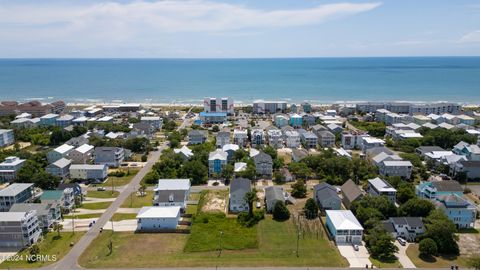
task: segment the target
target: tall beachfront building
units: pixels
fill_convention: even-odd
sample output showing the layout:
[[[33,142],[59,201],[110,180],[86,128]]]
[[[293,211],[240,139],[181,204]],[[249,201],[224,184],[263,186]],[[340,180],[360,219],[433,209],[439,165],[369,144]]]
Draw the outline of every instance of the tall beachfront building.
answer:
[[[234,115],[234,103],[232,98],[228,97],[216,98],[208,97],[204,99],[204,111],[208,113],[213,112],[221,112],[226,113],[230,115]]]
[[[287,108],[287,102],[285,101],[273,101],[256,100],[253,104],[253,113],[258,114],[270,114],[281,113],[285,113]]]

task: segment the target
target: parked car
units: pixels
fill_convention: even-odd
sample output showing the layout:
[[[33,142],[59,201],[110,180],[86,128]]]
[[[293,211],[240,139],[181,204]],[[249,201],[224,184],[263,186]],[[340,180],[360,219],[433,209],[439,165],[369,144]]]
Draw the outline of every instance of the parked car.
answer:
[[[97,191],[106,191],[106,188],[104,187],[99,187],[98,186]]]
[[[399,237],[397,237],[397,241],[401,244],[399,245],[405,246],[407,242],[403,238]]]
[[[256,208],[260,208],[261,207],[261,203],[259,202],[256,203]]]
[[[353,248],[355,251],[359,251],[359,246],[355,244],[354,243]]]

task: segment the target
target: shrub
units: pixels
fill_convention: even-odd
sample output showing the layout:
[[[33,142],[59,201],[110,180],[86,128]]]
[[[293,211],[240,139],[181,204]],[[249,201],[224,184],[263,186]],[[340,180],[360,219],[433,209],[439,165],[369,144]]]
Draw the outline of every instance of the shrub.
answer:
[[[260,220],[264,219],[264,211],[262,210],[258,211],[254,211],[252,215],[251,214],[250,216],[248,212],[242,212],[239,214],[238,215],[237,220],[240,225],[247,227],[251,227],[257,224]]]
[[[285,203],[281,201],[277,201],[274,206],[273,211],[273,219],[279,221],[284,221],[289,219],[290,217],[290,213],[288,209],[285,205]]]
[[[314,219],[318,217],[318,207],[314,199],[310,198],[306,201],[304,209],[306,218],[309,219]]]
[[[429,238],[425,238],[419,242],[419,251],[421,255],[426,256],[428,257],[437,255],[438,251],[437,245],[435,241],[433,239]]]

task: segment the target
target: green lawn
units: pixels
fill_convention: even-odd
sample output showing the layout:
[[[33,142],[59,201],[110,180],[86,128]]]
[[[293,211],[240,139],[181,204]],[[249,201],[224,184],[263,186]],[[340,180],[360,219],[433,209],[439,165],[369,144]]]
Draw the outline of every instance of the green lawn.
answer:
[[[318,266],[331,267],[343,267],[348,266],[347,262],[339,253],[334,244],[321,235],[317,238],[316,234],[309,234],[299,240],[299,258],[295,254],[296,249],[297,231],[292,221],[281,222],[273,221],[269,216],[255,227],[257,238],[257,247],[239,250],[223,250],[220,256],[218,251],[194,252],[184,252],[189,237],[200,237],[193,236],[196,232],[192,227],[192,234],[164,234],[160,233],[152,234],[136,234],[132,232],[116,232],[112,234],[113,252],[109,256],[107,247],[111,234],[100,234],[85,251],[79,259],[79,264],[84,267],[91,268],[154,267],[230,267],[237,266],[248,267],[281,266],[314,267]],[[218,242],[219,233],[211,237],[213,243],[205,243],[206,246],[214,247]]]
[[[43,240],[38,244],[40,251],[40,255],[50,255],[50,259],[55,255],[57,261],[64,257],[71,249],[70,244],[71,242],[76,243],[83,236],[85,232],[77,232],[74,234],[70,232],[64,232],[60,233],[60,239],[56,232],[51,232],[46,235],[44,240]],[[30,263],[25,259],[28,254],[28,250],[23,250],[18,254],[18,258],[23,258],[23,260],[4,262],[0,264],[0,268],[8,269],[13,268],[37,268],[46,266],[50,264],[54,263],[54,261],[48,262],[40,262]]]
[[[129,174],[122,177],[119,177],[109,176],[107,180],[103,183],[97,185],[97,186],[110,187],[112,186],[112,181],[114,186],[123,186],[128,184],[137,173],[138,173],[139,169],[130,169],[130,173]],[[126,171],[128,170],[126,169],[120,169]]]
[[[415,265],[416,267],[421,268],[448,268],[452,265],[457,265],[461,267],[467,266],[467,258],[463,257],[455,256],[441,256],[429,258],[423,258],[419,256],[418,244],[411,244],[407,249],[406,253],[407,255]]]
[[[185,252],[212,251],[217,250],[221,243],[222,248],[228,250],[235,250],[251,248],[257,248],[258,245],[256,231],[255,227],[248,228],[240,225],[235,218],[226,218],[224,214],[200,214],[195,217],[192,225],[190,237],[189,237],[185,247]]]
[[[115,213],[112,218],[114,222],[115,221],[118,221],[132,219],[136,219],[137,214],[135,213]]]
[[[113,194],[112,191],[107,189],[108,190],[102,191],[88,191],[87,193],[87,197],[98,198],[114,198],[118,197],[119,193],[118,191],[113,191]]]
[[[191,214],[193,215],[197,213],[198,206],[196,205],[187,205],[186,212],[186,214]]]
[[[99,218],[102,214],[100,213],[94,213],[90,214],[77,214],[75,215],[75,219],[82,219]],[[68,215],[64,215],[64,218],[67,219],[72,219],[73,217],[74,216],[70,214]]]
[[[137,196],[137,192],[133,192],[123,203],[121,206],[123,208],[140,208],[144,206],[151,206],[154,204],[152,203],[153,197],[153,191],[148,190],[147,192],[146,190],[146,196],[142,196],[142,197]]]
[[[98,202],[94,203],[83,203],[81,207],[79,208],[86,209],[94,210],[103,209],[107,209],[110,205],[113,202]]]
[[[389,262],[383,262],[378,260],[371,257],[369,258],[373,265],[378,268],[403,268],[402,266],[397,259],[393,261]]]

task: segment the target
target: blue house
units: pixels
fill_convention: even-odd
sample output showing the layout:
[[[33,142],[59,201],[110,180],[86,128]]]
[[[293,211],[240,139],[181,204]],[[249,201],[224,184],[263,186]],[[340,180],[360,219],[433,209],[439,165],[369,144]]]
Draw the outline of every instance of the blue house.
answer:
[[[208,161],[209,167],[209,174],[219,174],[223,171],[222,170],[227,163],[228,157],[228,153],[220,149],[217,150],[212,152],[210,152]]]
[[[449,195],[442,195],[437,197],[436,205],[438,209],[441,209],[455,225],[459,228],[474,228],[476,216],[476,206],[472,203],[465,199],[461,196],[453,193]]]
[[[463,189],[461,185],[456,181],[450,180],[448,181],[426,182],[422,182],[416,186],[416,195],[422,198],[429,199],[435,199],[439,196],[447,196],[451,194],[455,194],[461,197],[463,193]]]
[[[39,124],[42,126],[51,126],[56,125],[56,119],[60,116],[57,114],[47,114],[41,117],[40,116],[40,120]]]
[[[302,116],[301,116],[297,114],[293,114],[292,116],[291,114],[290,121],[290,125],[293,127],[302,127],[303,123],[303,119]]]

